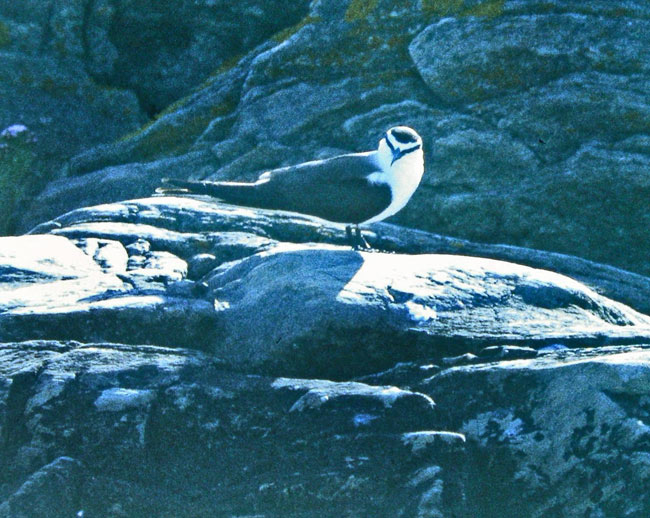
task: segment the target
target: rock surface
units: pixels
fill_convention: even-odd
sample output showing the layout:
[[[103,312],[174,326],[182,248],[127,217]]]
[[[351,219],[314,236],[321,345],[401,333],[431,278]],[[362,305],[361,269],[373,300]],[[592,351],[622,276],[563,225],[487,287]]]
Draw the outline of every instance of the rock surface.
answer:
[[[505,0],[317,0],[310,2],[187,0],[27,0],[0,4],[0,234],[30,230],[28,235],[0,238],[0,518],[113,518],[222,516],[229,518],[521,518],[645,518],[650,515],[650,297],[648,219],[650,124],[648,105],[650,9],[645,1]],[[395,124],[410,124],[424,136],[427,170],[421,188],[394,220],[364,230],[376,250],[360,252],[347,247],[344,227],[300,215],[232,207],[203,198],[149,197],[164,177],[250,180],[265,169],[375,146],[381,132]]]
[[[647,214],[650,119],[647,95],[650,65],[648,51],[649,11],[645,1],[601,2],[495,0],[374,2],[322,0],[287,13],[286,28],[269,38],[259,29],[241,56],[215,72],[210,79],[151,123],[122,141],[81,152],[68,162],[67,176],[51,184],[22,218],[23,231],[76,207],[148,195],[164,176],[249,180],[265,169],[348,151],[374,148],[382,131],[394,124],[411,124],[425,137],[426,177],[411,203],[394,220],[400,224],[481,242],[504,243],[572,254],[648,274]],[[164,66],[162,57],[153,59],[131,79],[157,96],[147,79],[154,69],[164,75],[177,69]],[[170,51],[164,56],[203,56],[200,44]],[[191,25],[206,6],[181,2]],[[254,5],[246,3],[228,15],[252,24],[244,13]],[[127,68],[135,56],[118,54],[120,66]],[[141,19],[154,20],[158,14],[154,11]],[[139,14],[140,2],[131,2]]]
[[[647,303],[648,278],[570,257],[508,247],[480,245],[380,224],[368,237],[380,250],[360,253],[344,245],[345,228],[302,216],[237,208],[197,198],[157,197],[79,209],[41,226],[28,236],[0,238],[0,517],[70,516],[155,517],[228,516],[300,517],[329,516],[395,517],[646,516],[650,508],[645,488],[650,478],[648,431],[650,317],[613,299],[637,291],[632,307]],[[561,274],[504,260],[515,259],[581,275],[581,282]],[[450,250],[487,255],[493,259],[449,254]]]
[[[478,473],[489,469],[490,476],[485,486],[468,498],[476,507],[478,516],[641,516],[650,509],[650,500],[642,488],[650,480],[648,383],[650,379],[650,350],[646,348],[614,348],[593,350],[550,352],[534,359],[501,362],[497,364],[451,368],[438,374],[415,387],[437,400],[436,412],[444,416],[440,422],[466,435],[468,443],[477,448],[476,455],[469,454]]]
[[[23,150],[6,149],[0,136],[0,165],[3,171],[0,186],[7,180],[21,188],[16,191],[2,188],[0,234],[15,233],[21,204],[42,190],[48,181],[67,174],[60,169],[68,160],[94,146],[119,141],[206,80],[212,74],[280,30],[297,22],[306,11],[308,2],[246,1],[233,3],[208,0],[172,0],[152,3],[146,0],[22,0],[0,3],[0,132],[14,125],[24,125],[30,130],[35,144],[30,147],[30,161],[26,163]]]

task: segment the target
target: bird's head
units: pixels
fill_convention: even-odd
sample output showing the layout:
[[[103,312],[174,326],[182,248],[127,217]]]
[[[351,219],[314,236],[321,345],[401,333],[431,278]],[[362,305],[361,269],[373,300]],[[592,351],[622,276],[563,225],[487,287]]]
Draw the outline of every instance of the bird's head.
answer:
[[[379,143],[378,151],[382,156],[386,156],[391,166],[398,160],[405,156],[422,150],[422,139],[415,130],[405,126],[398,126],[389,129],[381,139]]]

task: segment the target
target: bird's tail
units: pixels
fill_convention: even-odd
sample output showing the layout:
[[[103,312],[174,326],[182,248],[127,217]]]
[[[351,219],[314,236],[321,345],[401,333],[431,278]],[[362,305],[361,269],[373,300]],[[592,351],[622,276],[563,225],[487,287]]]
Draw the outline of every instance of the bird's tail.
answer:
[[[206,194],[200,191],[203,189],[202,182],[196,181],[192,181],[170,178],[162,178],[162,185],[156,189],[156,193],[165,195],[174,194]]]
[[[206,195],[220,199],[227,202],[246,204],[254,202],[256,197],[255,183],[225,182],[196,181],[168,178],[162,180],[163,185],[156,189],[156,193],[165,195],[188,194]]]

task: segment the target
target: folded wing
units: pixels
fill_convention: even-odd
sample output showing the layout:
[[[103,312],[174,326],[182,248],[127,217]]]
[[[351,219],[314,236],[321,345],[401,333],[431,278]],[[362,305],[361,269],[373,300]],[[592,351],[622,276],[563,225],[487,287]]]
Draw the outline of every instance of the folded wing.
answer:
[[[177,189],[170,192],[178,192],[179,188],[190,193],[205,194],[221,199],[226,202],[251,207],[290,211],[311,215],[335,222],[348,223],[360,223],[382,212],[391,203],[391,190],[387,184],[371,183],[366,179],[369,175],[380,171],[373,152],[338,156],[331,159],[309,162],[264,173],[256,183],[219,182],[195,182],[169,179],[168,183]]]

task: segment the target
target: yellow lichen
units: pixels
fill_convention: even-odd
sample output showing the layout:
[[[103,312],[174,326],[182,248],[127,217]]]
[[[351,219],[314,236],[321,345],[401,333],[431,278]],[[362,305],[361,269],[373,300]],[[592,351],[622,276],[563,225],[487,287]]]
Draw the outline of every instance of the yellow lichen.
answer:
[[[344,18],[346,22],[352,22],[365,19],[376,9],[379,0],[351,0]]]
[[[206,83],[211,85],[215,78],[231,70],[241,61],[245,54],[240,53],[230,57],[223,61],[221,65],[212,73],[210,77]]]
[[[503,14],[505,0],[490,0],[467,9],[461,12],[461,16],[471,16],[493,18]]]
[[[452,14],[458,13],[464,5],[464,0],[422,0],[422,10],[427,14],[442,16]]]
[[[459,16],[471,16],[491,18],[501,15],[503,12],[505,0],[488,0],[469,7],[465,7],[465,0],[422,0],[422,9],[426,14],[438,16],[458,15]]]
[[[312,16],[307,16],[302,20],[298,23],[290,27],[281,30],[272,36],[271,39],[276,42],[280,43],[286,40],[295,34],[299,31],[306,26],[320,21],[320,17]]]
[[[157,121],[153,120],[137,130],[121,138],[120,141],[126,141],[142,137],[135,147],[133,152],[138,160],[149,160],[164,156],[177,155],[187,151],[198,137],[216,117],[222,116],[234,110],[236,104],[225,101],[205,111],[199,112],[182,119],[182,121],[170,121],[166,123],[160,121],[156,127],[152,127]],[[178,106],[182,106],[181,102]]]

